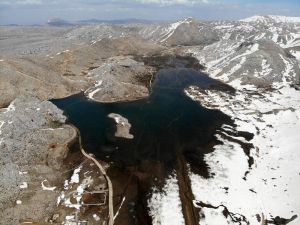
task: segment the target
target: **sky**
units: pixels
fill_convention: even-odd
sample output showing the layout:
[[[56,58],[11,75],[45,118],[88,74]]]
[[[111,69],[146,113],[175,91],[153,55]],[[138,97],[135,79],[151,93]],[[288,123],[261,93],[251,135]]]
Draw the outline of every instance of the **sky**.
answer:
[[[72,22],[82,20],[93,19],[110,20],[132,18],[159,21],[172,21],[190,17],[202,20],[218,20],[222,19],[229,20],[235,20],[257,15],[273,15],[300,16],[300,0],[206,0],[0,0],[0,25],[9,24],[31,25],[32,24],[45,24],[48,19],[59,18]]]

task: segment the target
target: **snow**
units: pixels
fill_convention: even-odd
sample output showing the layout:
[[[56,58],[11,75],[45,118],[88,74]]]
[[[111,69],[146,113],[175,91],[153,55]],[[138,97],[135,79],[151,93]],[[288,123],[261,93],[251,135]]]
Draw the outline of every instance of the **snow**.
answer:
[[[4,62],[4,60],[2,59],[0,59],[0,62]]]
[[[263,33],[260,35],[255,37],[254,40],[260,40],[264,38],[266,34],[267,33]]]
[[[164,225],[168,224],[177,225],[183,225],[185,224],[182,212],[182,208],[180,199],[179,194],[179,188],[175,174],[167,179],[162,192],[160,192],[154,188],[153,188],[151,196],[149,200],[148,199],[149,214],[152,218],[153,225]]]
[[[269,63],[268,63],[266,59],[264,59],[262,60],[262,64],[261,66],[262,70],[259,75],[260,76],[262,76],[263,77],[268,75],[272,72],[272,68],[271,68]]]
[[[104,81],[100,80],[96,82],[94,86],[95,87],[90,88],[85,92],[88,93],[88,98],[93,99],[94,99],[93,96],[98,92],[101,90],[101,86],[103,82]]]
[[[227,78],[231,75],[236,72],[240,69],[242,68],[242,66],[246,61],[246,57],[242,57],[242,58],[239,63],[238,63],[230,69],[230,71],[226,73],[225,73],[221,75]]]
[[[296,57],[297,60],[300,60],[300,51],[296,51],[292,50],[291,53],[294,57]]]
[[[211,172],[216,173],[213,179],[205,179],[195,174],[190,173],[190,177],[192,184],[192,189],[195,196],[195,199],[216,206],[223,204],[227,206],[231,212],[243,214],[248,218],[252,218],[255,220],[256,213],[261,212],[260,204],[256,204],[257,200],[256,196],[248,190],[254,186],[243,179],[245,173],[248,169],[247,158],[244,153],[242,148],[237,144],[229,142],[217,135],[218,139],[225,144],[216,146],[214,152],[206,155],[204,160],[208,163]],[[205,215],[205,218],[199,223],[212,225],[216,224],[228,224],[221,221],[225,218],[218,218],[218,221]],[[239,208],[242,206],[241,200],[250,206],[248,210]],[[225,191],[227,187],[229,191]],[[254,222],[249,224],[255,224]]]
[[[300,34],[298,33],[290,33],[287,37],[287,42],[285,43],[280,43],[280,46],[284,48],[286,48],[299,47],[300,45]]]
[[[94,181],[90,178],[92,177],[87,177],[82,180],[81,184],[79,184],[76,190],[76,194],[74,195],[77,203],[73,204],[70,200],[70,196],[69,196],[66,198],[64,198],[64,203],[66,206],[70,208],[74,208],[80,210],[80,209],[82,205],[82,197],[85,189],[90,186],[90,184]]]
[[[278,38],[280,36],[276,33],[274,33],[272,39],[276,44],[278,42]]]
[[[246,52],[235,57],[230,60],[231,61],[235,60],[235,59],[243,57],[251,54],[259,50],[259,45],[260,44],[257,43],[253,44],[250,48],[249,50],[248,48]]]
[[[28,187],[28,186],[27,182],[22,182],[20,185],[20,189],[27,189]]]
[[[299,175],[300,170],[299,166],[300,152],[296,151],[300,145],[300,141],[299,137],[300,131],[300,127],[298,115],[299,111],[294,113],[290,110],[281,111],[277,114],[264,115],[262,119],[266,122],[262,130],[262,135],[255,137],[255,141],[259,147],[265,150],[261,153],[262,157],[258,158],[257,162],[256,175],[258,180],[265,179],[268,185],[257,185],[257,191],[263,194],[261,196],[266,208],[274,215],[281,215],[285,217],[291,217],[291,211],[294,211],[298,216],[300,212],[299,193],[299,186],[300,182]],[[267,126],[272,125],[273,127]]]
[[[29,173],[26,171],[19,171],[19,175],[25,175]]]
[[[69,181],[67,180],[65,180],[64,185],[64,189],[68,189],[69,183]]]
[[[162,36],[162,40],[161,38],[160,42],[165,42],[168,38],[172,36],[177,28],[181,25],[183,24],[187,24],[191,22],[190,19],[184,19],[186,20],[179,21],[175,23],[173,23],[167,28],[165,32]]]
[[[221,79],[226,82],[230,81],[229,80],[229,76],[235,73],[242,68],[242,66],[247,60],[248,55],[252,54],[259,50],[259,44],[257,43],[247,47],[243,53],[236,55],[236,49],[240,46],[240,42],[235,42],[229,45],[222,43],[215,43],[204,48],[203,51],[208,52],[214,51],[218,51],[218,57],[214,59],[212,58],[201,58],[201,55],[197,49],[194,50],[190,48],[188,52],[194,54],[201,62],[205,64],[207,68],[206,70],[209,75],[213,78]],[[223,68],[229,68],[229,71],[223,72]]]
[[[294,71],[293,64],[291,63],[281,55],[280,56],[283,61],[285,65],[285,70],[282,74],[283,77],[282,78],[283,83],[286,83],[289,78],[297,76],[296,75]]]
[[[15,107],[13,103],[13,102],[5,109],[7,110],[3,113],[7,113],[10,112],[15,111]]]
[[[210,172],[216,174],[213,178],[205,179],[195,174],[190,174],[193,192],[196,200],[216,206],[223,204],[233,213],[239,213],[245,216],[251,225],[260,224],[256,218],[256,214],[263,215],[268,219],[277,216],[289,218],[296,214],[300,215],[300,197],[299,193],[300,177],[300,169],[299,165],[300,155],[298,149],[300,145],[299,135],[300,131],[300,92],[282,83],[274,85],[274,91],[259,89],[242,85],[239,80],[232,84],[238,89],[235,97],[231,98],[224,93],[216,91],[206,91],[206,93],[197,92],[196,88],[190,88],[186,90],[188,95],[206,107],[218,108],[235,119],[236,128],[226,126],[223,132],[234,129],[251,132],[255,135],[251,143],[255,146],[251,151],[251,155],[254,159],[254,164],[244,180],[245,174],[248,169],[247,158],[240,146],[223,138],[219,134],[215,136],[225,144],[215,146],[215,151],[205,156],[205,161],[209,166]],[[223,217],[220,209],[210,209],[204,208],[202,212],[206,215],[199,224],[228,224],[227,219]],[[291,225],[299,224],[299,219],[291,222]],[[261,96],[252,94],[259,92]],[[228,188],[227,192],[224,187]]]
[[[100,219],[100,218],[97,214],[93,214],[93,217],[95,221],[99,221]]]
[[[117,131],[116,129],[115,135],[116,137],[120,137],[129,139],[133,139],[135,137],[131,134],[130,133],[131,125],[128,120],[128,119],[119,114],[113,113],[111,113],[107,116],[110,118],[114,119],[114,120],[118,126],[117,127]]]
[[[300,23],[300,17],[295,17],[281,16],[273,15],[263,16],[257,15],[244,19],[243,19],[239,21],[246,22],[267,22],[271,20],[273,23],[273,21],[277,23]]]
[[[90,176],[86,177],[80,181],[79,173],[82,169],[82,165],[79,166],[79,167],[75,169],[72,176],[69,180],[65,180],[64,185],[64,190],[66,191],[61,191],[61,192],[57,199],[57,207],[60,203],[61,204],[69,208],[74,208],[72,209],[80,210],[82,205],[82,199],[85,189],[89,187],[92,184],[93,180]],[[71,203],[71,198],[75,199],[76,201],[75,203]]]
[[[65,222],[62,224],[67,225],[77,225],[78,223],[76,221],[76,216],[74,215],[66,215],[65,218]]]
[[[21,200],[17,200],[16,203],[17,205],[21,205],[22,203],[22,201]]]
[[[53,128],[44,128],[40,130],[44,131],[52,131],[56,129]]]
[[[57,200],[56,205],[58,206],[65,198],[65,194],[63,190],[58,197]]]
[[[75,215],[68,215],[64,218],[67,220],[74,220],[75,219]]]
[[[82,167],[83,166],[80,166],[74,170],[73,174],[69,183],[71,184],[74,183],[79,183],[79,173]]]
[[[300,17],[294,17],[282,16],[270,15],[269,17],[273,19],[277,22],[294,23],[300,23]]]
[[[218,25],[220,26],[215,26],[215,29],[227,29],[232,28],[235,26],[233,25]]]
[[[88,98],[93,99],[94,99],[93,96],[98,92],[102,89],[101,88],[97,88],[95,89],[88,94]]]
[[[118,114],[112,113],[108,115],[109,118],[113,118],[117,124],[121,124],[123,127],[125,124],[124,120],[126,120],[126,118]]]
[[[1,137],[2,132],[1,129],[5,123],[4,121],[0,121],[0,137]],[[0,138],[0,139],[0,147],[3,141],[3,138]]]
[[[256,15],[254,16],[240,20],[240,21],[245,22],[264,22],[265,21],[265,17],[263,16]]]
[[[49,191],[53,191],[57,188],[55,187],[49,187],[45,186],[44,182],[49,182],[46,180],[44,180],[41,182],[42,190]]]

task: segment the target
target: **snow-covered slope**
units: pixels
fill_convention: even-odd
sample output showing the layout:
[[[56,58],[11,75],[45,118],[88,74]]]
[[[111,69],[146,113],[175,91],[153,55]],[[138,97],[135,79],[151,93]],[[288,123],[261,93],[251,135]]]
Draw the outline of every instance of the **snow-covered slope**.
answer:
[[[206,155],[205,159],[211,169],[210,173],[215,174],[212,179],[205,179],[196,174],[190,173],[191,182],[196,204],[202,202],[219,208],[200,207],[204,216],[199,224],[213,225],[226,224],[235,224],[231,217],[226,218],[223,214],[224,206],[230,211],[234,218],[240,218],[245,219],[240,224],[260,225],[262,219],[272,220],[277,216],[288,219],[293,218],[300,213],[299,194],[298,188],[300,181],[298,161],[300,160],[300,154],[298,150],[300,126],[300,92],[283,84],[274,84],[273,89],[258,89],[252,86],[242,85],[237,82],[231,83],[237,90],[235,97],[215,91],[208,91],[204,93],[192,87],[186,91],[189,96],[203,105],[210,108],[218,108],[235,119],[237,127],[224,126],[216,136],[223,144],[215,147],[215,152]],[[252,132],[256,136],[249,142],[254,145],[250,154],[253,158],[254,165],[248,171],[248,158],[239,142],[250,143],[232,136],[228,141],[226,130],[236,130]],[[295,225],[299,224],[299,219],[295,219],[288,224]]]
[[[202,23],[192,18],[187,19],[168,24],[147,26],[138,33],[147,39],[151,39],[160,43],[173,46],[180,45],[190,46],[193,45],[205,45],[213,43],[219,40],[219,38],[217,34],[214,30],[210,25],[206,23]]]
[[[269,15],[265,16],[257,15],[255,16],[254,16],[240,20],[240,21],[247,22],[261,22],[266,23],[270,22],[281,23],[300,23],[300,17],[291,17],[285,16]]]
[[[281,82],[298,83],[300,75],[299,63],[300,45],[300,26],[295,23],[284,24],[280,23],[275,24],[270,22],[268,26],[262,23],[244,22],[232,22],[223,21],[219,22],[212,22],[210,25],[218,35],[220,40],[208,45],[192,47],[186,50],[196,56],[202,63],[206,65],[208,74],[216,78],[227,81],[230,81],[241,78],[242,83],[253,84],[258,86],[265,85],[269,85],[275,82]]]
[[[296,59],[291,56],[289,52],[273,42],[269,40],[257,40],[259,41],[241,42],[243,43],[228,41],[221,41],[205,47],[201,51],[193,50],[189,51],[194,53],[206,64],[208,73],[217,79],[221,79],[224,81],[232,81],[236,79],[241,79],[243,83],[253,84],[259,86],[272,84],[274,82],[289,82],[291,83],[296,82],[300,74],[299,65]]]

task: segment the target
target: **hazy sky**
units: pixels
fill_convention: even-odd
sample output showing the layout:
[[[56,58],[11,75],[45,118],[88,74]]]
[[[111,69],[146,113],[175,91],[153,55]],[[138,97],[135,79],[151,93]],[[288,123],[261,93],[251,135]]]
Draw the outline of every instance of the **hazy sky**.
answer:
[[[95,18],[96,19],[107,19],[105,20],[133,18],[152,20],[174,20],[189,17],[194,17],[200,19],[210,20],[219,19],[239,19],[255,15],[265,15],[269,14],[276,15],[300,16],[300,0],[207,0],[109,0],[18,0],[0,0],[0,24],[44,24],[48,19],[58,17],[66,20],[73,21]]]

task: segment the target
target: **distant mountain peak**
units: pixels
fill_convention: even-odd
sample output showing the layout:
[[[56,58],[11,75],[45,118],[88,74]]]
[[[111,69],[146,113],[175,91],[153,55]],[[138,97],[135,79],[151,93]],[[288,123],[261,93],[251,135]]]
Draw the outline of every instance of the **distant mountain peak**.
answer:
[[[150,24],[154,22],[154,21],[142,19],[130,18],[126,19],[119,19],[111,20],[93,19],[83,20],[77,21],[77,23],[82,24],[97,24],[101,23],[110,24],[128,24],[135,23],[146,24]]]
[[[47,25],[52,26],[69,26],[73,25],[69,22],[60,18],[50,18],[52,19],[48,19],[47,24]]]
[[[241,20],[239,21],[246,22],[257,22],[266,23],[270,22],[277,23],[300,23],[300,17],[291,17],[287,16],[271,15],[257,15],[250,17]]]

